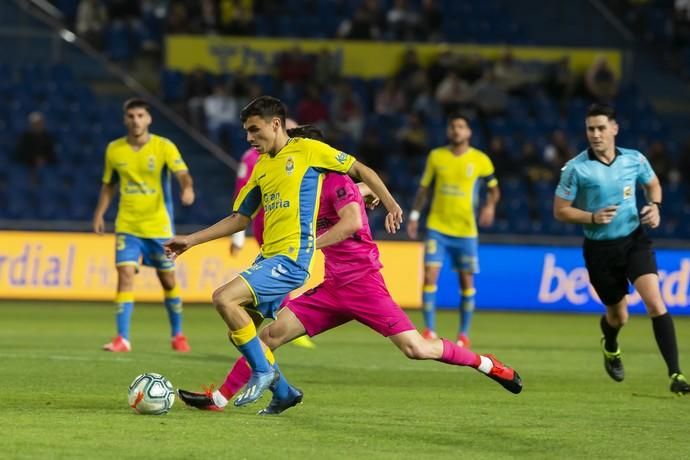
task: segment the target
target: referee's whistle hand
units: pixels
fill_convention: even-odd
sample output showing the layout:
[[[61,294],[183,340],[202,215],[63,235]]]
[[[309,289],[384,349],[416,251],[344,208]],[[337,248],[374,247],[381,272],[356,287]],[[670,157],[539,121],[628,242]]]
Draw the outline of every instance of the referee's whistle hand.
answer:
[[[594,223],[599,224],[607,224],[611,223],[617,212],[618,206],[610,206],[601,209],[595,212],[593,217]]]

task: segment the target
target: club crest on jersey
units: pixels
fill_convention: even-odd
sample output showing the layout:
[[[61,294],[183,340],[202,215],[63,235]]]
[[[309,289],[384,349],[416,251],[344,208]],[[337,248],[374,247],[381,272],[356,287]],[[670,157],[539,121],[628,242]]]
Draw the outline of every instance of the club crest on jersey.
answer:
[[[149,171],[154,171],[155,167],[155,159],[153,156],[149,156],[148,159],[148,166],[147,166]]]
[[[286,160],[285,170],[288,175],[290,175],[293,173],[294,169],[294,161],[292,157],[288,157],[287,162]]]
[[[468,177],[472,177],[474,173],[474,166],[473,164],[469,164],[466,168],[466,176]]]
[[[623,191],[623,199],[628,199],[632,197],[633,195],[633,187],[630,185],[625,185]]]

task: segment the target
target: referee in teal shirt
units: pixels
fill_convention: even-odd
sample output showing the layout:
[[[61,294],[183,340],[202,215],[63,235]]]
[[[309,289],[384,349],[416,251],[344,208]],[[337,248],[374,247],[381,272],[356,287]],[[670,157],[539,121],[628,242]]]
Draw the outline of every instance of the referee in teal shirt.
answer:
[[[600,323],[603,334],[601,344],[606,372],[617,382],[624,380],[624,370],[617,341],[618,333],[628,319],[627,296],[630,282],[640,294],[651,320],[657,344],[666,363],[671,381],[670,390],[678,394],[690,394],[690,385],[680,369],[674,324],[660,293],[656,258],[644,226],[659,227],[662,192],[660,183],[645,156],[638,151],[616,147],[615,138],[619,129],[613,107],[594,103],[588,110],[586,117],[587,136],[590,147],[568,162],[563,168],[554,199],[554,216],[559,221],[582,224],[585,236],[583,254],[591,283],[607,310]],[[644,188],[647,200],[638,215],[635,190],[638,183]]]

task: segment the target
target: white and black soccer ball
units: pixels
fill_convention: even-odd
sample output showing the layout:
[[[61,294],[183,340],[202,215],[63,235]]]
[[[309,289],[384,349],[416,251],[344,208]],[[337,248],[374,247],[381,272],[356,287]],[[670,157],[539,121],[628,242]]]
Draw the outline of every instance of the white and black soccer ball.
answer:
[[[138,376],[134,379],[129,387],[128,398],[129,405],[137,414],[158,415],[166,414],[173,406],[175,399],[175,392],[172,384],[168,379],[161,375],[156,373],[146,373]]]

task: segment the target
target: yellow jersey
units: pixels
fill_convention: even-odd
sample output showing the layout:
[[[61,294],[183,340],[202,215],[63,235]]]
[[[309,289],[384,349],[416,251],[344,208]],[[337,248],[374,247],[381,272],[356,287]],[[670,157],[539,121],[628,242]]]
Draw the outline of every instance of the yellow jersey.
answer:
[[[498,183],[494,175],[495,170],[493,164],[488,156],[480,150],[470,147],[465,153],[455,156],[448,146],[433,149],[429,154],[421,181],[421,186],[428,187],[434,182],[433,196],[427,223],[428,228],[452,237],[476,237],[478,233],[475,218],[475,201],[479,183],[478,179],[485,179],[488,187],[495,187]]]
[[[105,157],[105,166],[102,180],[107,185],[119,179],[119,205],[115,225],[115,233],[125,233],[144,238],[170,238],[174,233],[170,174],[188,170],[176,146],[168,139],[151,134],[148,142],[137,151],[134,150],[125,137],[114,140],[107,147]]]
[[[316,140],[300,138],[291,138],[285,146],[274,156],[261,154],[246,185],[239,192],[233,207],[234,211],[252,218],[262,205],[265,213],[264,243],[260,251],[265,258],[281,255],[286,256],[310,272],[314,250],[314,246],[323,172],[332,171],[345,174],[355,162],[355,158]]]

